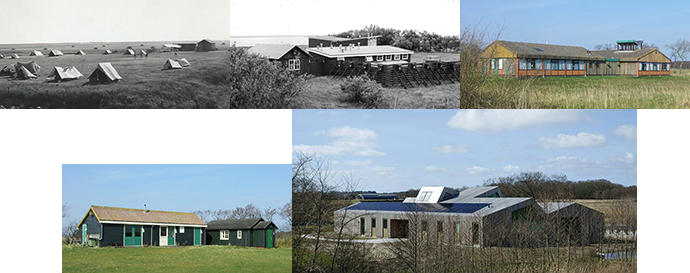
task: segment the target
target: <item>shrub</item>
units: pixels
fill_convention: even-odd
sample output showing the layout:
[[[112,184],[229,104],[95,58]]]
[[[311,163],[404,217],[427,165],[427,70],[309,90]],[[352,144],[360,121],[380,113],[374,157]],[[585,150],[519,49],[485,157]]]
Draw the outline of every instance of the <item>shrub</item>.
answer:
[[[347,101],[362,104],[368,108],[381,108],[383,104],[382,86],[378,83],[367,76],[356,76],[354,77],[348,77],[341,85],[341,90],[348,95]]]

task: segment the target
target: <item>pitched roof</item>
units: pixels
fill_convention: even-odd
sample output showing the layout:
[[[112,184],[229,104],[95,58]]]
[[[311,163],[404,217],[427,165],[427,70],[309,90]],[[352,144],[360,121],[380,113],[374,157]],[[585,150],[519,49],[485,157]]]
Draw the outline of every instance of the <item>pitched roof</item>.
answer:
[[[273,228],[277,229],[277,226],[271,221],[261,221],[252,228],[255,229],[268,229],[272,226]]]
[[[613,58],[618,59],[621,61],[637,61],[641,58],[650,53],[654,51],[659,51],[656,49],[639,49],[634,51],[626,51],[608,50],[592,51],[593,54],[607,58]]]
[[[350,47],[332,47],[308,48],[309,53],[313,53],[321,55],[329,58],[344,57],[371,56],[379,55],[402,54],[413,54],[413,51],[408,50],[392,46],[382,45],[378,46],[355,46],[354,48]]]
[[[583,47],[546,44],[531,43],[496,40],[495,43],[502,45],[509,50],[514,52],[520,58],[541,58],[564,59],[593,60],[604,60],[601,56],[594,55],[592,52]]]
[[[295,45],[285,44],[257,44],[246,51],[252,54],[257,54],[261,56],[269,59],[276,60],[281,58],[295,48],[297,48],[301,51],[306,55],[309,54],[300,47]]]
[[[261,221],[264,219],[261,218],[248,218],[244,219],[240,219],[218,220],[209,222],[208,225],[207,230],[213,230],[230,229],[234,230],[241,229],[251,229]]]
[[[106,222],[115,223],[124,222],[159,224],[188,225],[207,226],[198,216],[193,213],[162,211],[149,210],[145,212],[143,209],[135,209],[111,207],[99,206],[92,206],[79,224],[79,227],[89,214],[89,212],[93,212],[96,217],[101,223]]]
[[[56,65],[47,77],[54,77],[56,81],[57,80],[60,79],[60,80],[69,79],[77,79],[84,76],[73,66],[62,68],[64,67],[57,67]]]
[[[123,79],[109,62],[107,63],[99,63],[97,68],[92,73],[89,77],[90,78],[96,76],[96,75],[99,71],[106,75],[110,81],[121,80]]]

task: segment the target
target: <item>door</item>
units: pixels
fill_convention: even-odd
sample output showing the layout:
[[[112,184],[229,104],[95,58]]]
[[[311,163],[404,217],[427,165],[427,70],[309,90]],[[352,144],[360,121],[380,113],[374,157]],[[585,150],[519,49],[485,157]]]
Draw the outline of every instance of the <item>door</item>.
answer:
[[[494,68],[494,75],[498,75],[499,63],[498,59],[493,59],[493,63],[492,67]]]
[[[168,232],[168,237],[167,244],[168,246],[172,246],[175,245],[175,227],[168,227],[167,234]]]
[[[142,226],[138,226],[126,225],[124,226],[125,230],[125,235],[124,246],[141,246],[142,244],[142,238],[141,234],[142,230]]]
[[[82,246],[86,245],[87,229],[87,224],[83,224],[82,227]]]
[[[201,245],[201,229],[199,228],[194,228],[194,245]]]
[[[273,230],[269,229],[267,231],[267,248],[272,248],[273,246]]]
[[[388,238],[388,226],[387,219],[384,218],[382,221],[383,237],[384,238]]]
[[[160,226],[159,229],[159,241],[160,246],[167,246],[168,239],[167,238],[167,228],[169,227],[164,226]]]
[[[376,218],[371,218],[371,236],[374,237],[377,235],[376,230]]]

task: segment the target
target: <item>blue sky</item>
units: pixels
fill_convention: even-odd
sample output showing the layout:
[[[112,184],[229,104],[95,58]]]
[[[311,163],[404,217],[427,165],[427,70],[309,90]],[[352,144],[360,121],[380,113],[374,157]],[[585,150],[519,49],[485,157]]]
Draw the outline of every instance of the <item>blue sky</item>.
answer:
[[[598,44],[615,44],[615,40],[624,40],[633,39],[656,44],[664,54],[670,57],[670,51],[663,47],[681,38],[689,39],[690,22],[684,19],[690,12],[690,2],[673,0],[660,2],[650,1],[589,1],[557,0],[553,1],[541,0],[513,1],[499,0],[492,1],[462,0],[461,5],[461,27],[486,28],[491,41],[495,39],[495,35],[504,23],[505,27],[499,38],[505,40],[538,43],[579,46],[591,49]]]
[[[506,176],[524,171],[541,171],[547,174],[565,174],[572,181],[603,178],[624,185],[637,185],[637,145],[636,110],[364,110],[360,111],[342,110],[293,110],[293,150],[325,156],[330,160],[332,171],[352,173],[354,179],[361,179],[359,187],[366,190],[387,191],[399,191],[433,185],[456,187],[481,185],[485,179]]]
[[[63,219],[63,226],[74,220],[80,221],[91,205],[95,205],[143,209],[146,203],[148,209],[169,211],[190,212],[201,210],[233,209],[251,204],[262,210],[270,207],[279,209],[291,200],[291,189],[290,180],[291,166],[287,164],[240,165],[107,165],[63,165],[62,178],[62,202],[70,206],[69,217]],[[276,215],[273,220],[280,228],[286,222]]]

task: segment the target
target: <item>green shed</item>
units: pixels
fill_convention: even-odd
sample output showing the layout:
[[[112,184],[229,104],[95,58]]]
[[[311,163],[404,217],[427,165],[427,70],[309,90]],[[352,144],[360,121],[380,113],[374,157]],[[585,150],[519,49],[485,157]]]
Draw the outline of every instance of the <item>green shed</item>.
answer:
[[[260,247],[271,248],[275,247],[275,242],[274,233],[277,228],[275,224],[270,221],[265,221],[261,218],[249,218],[243,219],[218,220],[209,222],[206,234],[206,242],[210,245],[231,245],[253,247]]]

